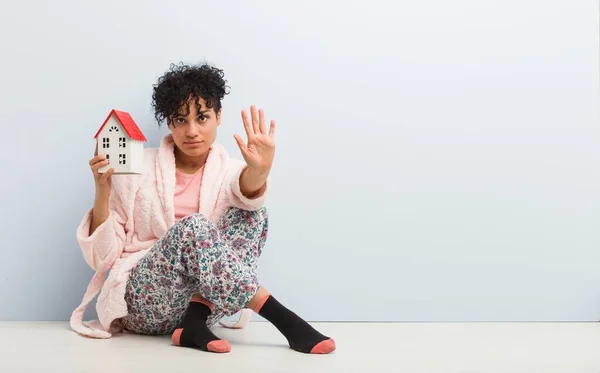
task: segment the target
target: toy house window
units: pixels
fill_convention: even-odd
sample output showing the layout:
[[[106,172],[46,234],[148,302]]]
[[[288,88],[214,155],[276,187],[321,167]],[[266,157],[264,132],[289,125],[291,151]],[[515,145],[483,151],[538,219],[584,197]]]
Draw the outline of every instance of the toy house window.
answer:
[[[119,140],[119,147],[121,148],[125,148],[126,146],[126,138],[124,137],[120,137]]]
[[[114,126],[111,126],[109,130],[109,132],[118,132],[118,127]]]
[[[124,154],[119,154],[119,164],[126,164],[126,155]]]
[[[110,161],[110,155],[108,154],[106,154],[106,160],[109,161]]]
[[[103,138],[103,148],[109,148],[109,138]]]

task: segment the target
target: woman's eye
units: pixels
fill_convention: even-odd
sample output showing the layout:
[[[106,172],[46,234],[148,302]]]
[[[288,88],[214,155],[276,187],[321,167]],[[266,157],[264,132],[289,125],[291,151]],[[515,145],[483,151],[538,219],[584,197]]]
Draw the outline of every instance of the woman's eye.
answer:
[[[203,116],[199,116],[198,118],[200,122],[205,122],[208,118],[209,117]]]
[[[183,118],[176,118],[175,121],[177,124],[181,124],[185,123],[185,119]]]

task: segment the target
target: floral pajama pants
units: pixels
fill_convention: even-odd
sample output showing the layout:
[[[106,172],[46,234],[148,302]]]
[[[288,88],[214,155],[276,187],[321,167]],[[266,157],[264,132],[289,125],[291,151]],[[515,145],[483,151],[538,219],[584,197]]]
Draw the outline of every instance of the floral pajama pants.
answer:
[[[268,218],[265,208],[253,212],[230,207],[216,226],[200,214],[193,214],[181,219],[168,230],[139,262],[132,269],[126,288],[125,300],[128,306],[128,315],[121,319],[124,328],[130,332],[142,334],[168,334],[175,330],[185,313],[192,295],[199,294],[216,306],[206,323],[209,327],[213,326],[224,316],[233,315],[245,307],[255,294],[260,284],[256,274],[257,264],[266,240],[268,228]]]

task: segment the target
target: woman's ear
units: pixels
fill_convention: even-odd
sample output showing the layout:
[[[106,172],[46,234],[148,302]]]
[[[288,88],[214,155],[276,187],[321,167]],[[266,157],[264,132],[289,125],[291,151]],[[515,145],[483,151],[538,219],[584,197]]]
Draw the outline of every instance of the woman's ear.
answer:
[[[220,126],[221,122],[221,117],[222,109],[219,109],[219,110],[216,116],[217,122],[217,126]]]

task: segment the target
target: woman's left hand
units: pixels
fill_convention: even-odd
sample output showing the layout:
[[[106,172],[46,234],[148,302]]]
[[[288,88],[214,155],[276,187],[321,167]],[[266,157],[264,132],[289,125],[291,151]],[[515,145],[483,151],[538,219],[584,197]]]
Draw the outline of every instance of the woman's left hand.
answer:
[[[262,109],[257,110],[253,104],[250,109],[251,115],[251,120],[245,110],[242,111],[242,118],[248,139],[247,145],[239,135],[235,134],[234,137],[242,153],[244,159],[248,167],[260,173],[269,173],[274,158],[275,148],[274,134],[275,130],[275,121],[271,120],[268,132],[266,126],[266,120]]]

